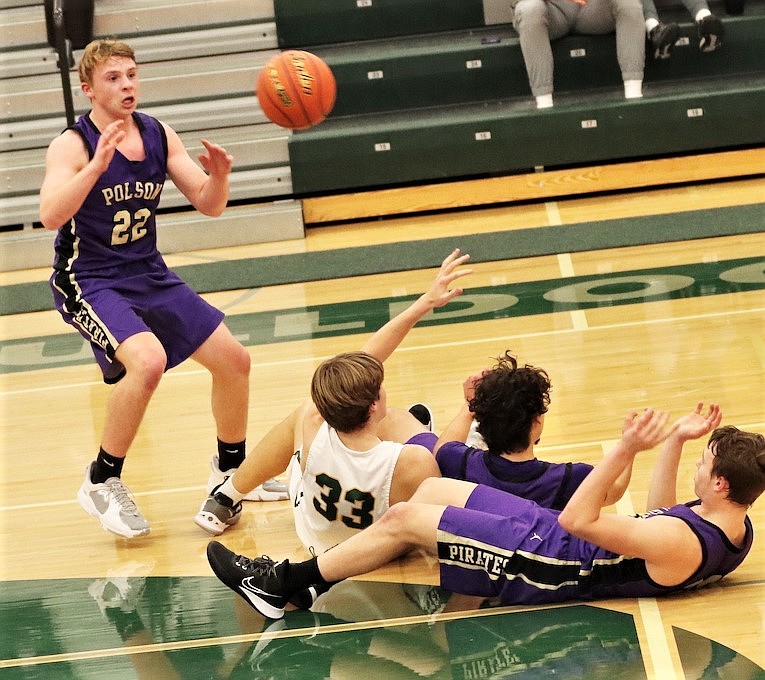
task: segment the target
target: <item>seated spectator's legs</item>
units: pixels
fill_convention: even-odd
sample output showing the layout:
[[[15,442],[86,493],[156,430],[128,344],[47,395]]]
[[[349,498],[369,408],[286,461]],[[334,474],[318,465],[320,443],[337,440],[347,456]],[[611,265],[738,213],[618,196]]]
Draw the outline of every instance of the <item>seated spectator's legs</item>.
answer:
[[[646,33],[650,45],[649,46],[654,59],[666,59],[670,57],[673,49],[679,37],[680,33],[678,24],[674,22],[666,23],[660,21],[657,9],[654,0],[642,0],[643,11]],[[697,0],[688,0],[688,2],[694,2]]]
[[[574,28],[576,32],[587,34],[606,34],[615,30],[617,58],[624,83],[625,98],[642,97],[642,84],[645,62],[645,40],[642,0],[590,0],[581,9]]]
[[[576,5],[569,0],[520,0],[514,7],[514,26],[519,35],[521,48],[532,92],[540,109],[552,106],[553,79],[554,62],[550,41],[562,37],[569,32],[578,9]]]
[[[711,13],[707,0],[683,0],[683,3],[696,24],[699,38],[699,49],[703,52],[712,52],[720,45],[724,34],[724,28],[722,22],[718,17]]]

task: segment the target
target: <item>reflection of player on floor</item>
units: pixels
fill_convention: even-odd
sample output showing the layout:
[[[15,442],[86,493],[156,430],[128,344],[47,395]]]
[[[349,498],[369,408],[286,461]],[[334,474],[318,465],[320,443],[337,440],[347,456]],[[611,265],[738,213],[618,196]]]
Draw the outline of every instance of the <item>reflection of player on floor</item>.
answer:
[[[381,521],[324,554],[301,563],[275,562],[267,558],[245,561],[215,541],[208,546],[208,559],[218,578],[267,616],[281,616],[286,599],[294,592],[316,583],[332,582],[374,570],[417,547],[439,557],[442,587],[463,594],[498,597],[503,604],[557,602],[574,599],[656,596],[700,586],[718,580],[735,569],[749,553],[753,536],[747,509],[765,488],[765,436],[728,427],[715,429],[697,467],[693,482],[698,500],[676,505],[676,480],[683,444],[711,432],[721,421],[720,408],[713,404],[705,416],[701,405],[667,429],[668,414],[649,410],[626,417],[620,441],[589,474],[561,513],[541,508],[537,504],[490,488],[438,477],[425,481],[410,502],[394,506]],[[632,517],[602,513],[602,501],[615,480],[640,452],[664,442],[649,490],[649,513]]]

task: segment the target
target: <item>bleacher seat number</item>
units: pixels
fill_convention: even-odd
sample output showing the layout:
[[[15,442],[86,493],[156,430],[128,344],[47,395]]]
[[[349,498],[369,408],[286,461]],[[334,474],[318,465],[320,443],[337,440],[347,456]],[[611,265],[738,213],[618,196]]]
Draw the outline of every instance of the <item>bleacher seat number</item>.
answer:
[[[375,143],[374,148],[375,152],[379,152],[388,151],[392,148],[391,147],[390,143],[386,142],[381,142],[383,143]]]
[[[581,127],[584,129],[588,129],[597,128],[597,120],[595,119],[587,119],[581,121]]]
[[[696,117],[702,117],[704,114],[703,108],[692,108],[687,110],[687,117],[691,118]]]
[[[475,132],[475,140],[477,141],[481,141],[490,140],[491,138],[491,132],[489,131],[483,131],[479,132]]]

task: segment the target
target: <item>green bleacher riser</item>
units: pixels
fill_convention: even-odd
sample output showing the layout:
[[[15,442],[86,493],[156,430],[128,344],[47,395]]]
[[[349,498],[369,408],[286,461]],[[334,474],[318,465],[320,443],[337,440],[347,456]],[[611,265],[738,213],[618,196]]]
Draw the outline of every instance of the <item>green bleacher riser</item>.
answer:
[[[484,26],[483,0],[274,0],[274,13],[279,47],[284,48],[348,42],[463,29]]]
[[[563,105],[541,112],[528,105],[495,102],[328,121],[314,129],[294,134],[288,145],[294,192],[298,195],[393,186],[402,184],[522,172],[541,166],[551,168],[765,144],[762,112],[765,108],[765,74],[747,79],[746,87],[725,79],[708,83],[703,92],[682,83],[667,84],[649,97],[639,100],[625,101],[619,92],[564,97]]]
[[[390,41],[375,41],[315,51],[332,67],[338,87],[333,117],[505,98],[530,93],[517,38],[511,28],[497,30],[484,29],[474,32],[432,36]],[[488,44],[481,41],[499,40]]]
[[[338,83],[338,95],[332,117],[519,97],[531,95],[517,35],[509,25],[467,31],[319,48],[315,50],[331,67]],[[723,46],[711,55],[698,51],[695,26],[688,22],[681,24],[681,35],[688,37],[689,44],[676,47],[670,60],[647,59],[645,84],[687,78],[702,78],[765,71],[765,12],[757,15],[732,18],[726,21],[727,33]],[[616,59],[614,35],[596,36],[571,35],[553,42],[555,65],[555,91],[562,92],[621,85],[621,76]]]

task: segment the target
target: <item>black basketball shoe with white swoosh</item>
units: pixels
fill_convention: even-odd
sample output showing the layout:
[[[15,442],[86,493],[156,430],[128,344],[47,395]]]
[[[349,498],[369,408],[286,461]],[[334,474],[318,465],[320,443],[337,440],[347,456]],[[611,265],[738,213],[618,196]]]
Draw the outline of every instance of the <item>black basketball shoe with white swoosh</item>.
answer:
[[[217,541],[211,541],[207,547],[208,562],[216,575],[224,584],[242,597],[255,609],[267,618],[276,619],[283,617],[287,597],[284,597],[277,569],[280,563],[276,563],[268,557],[251,558],[233,553]]]

